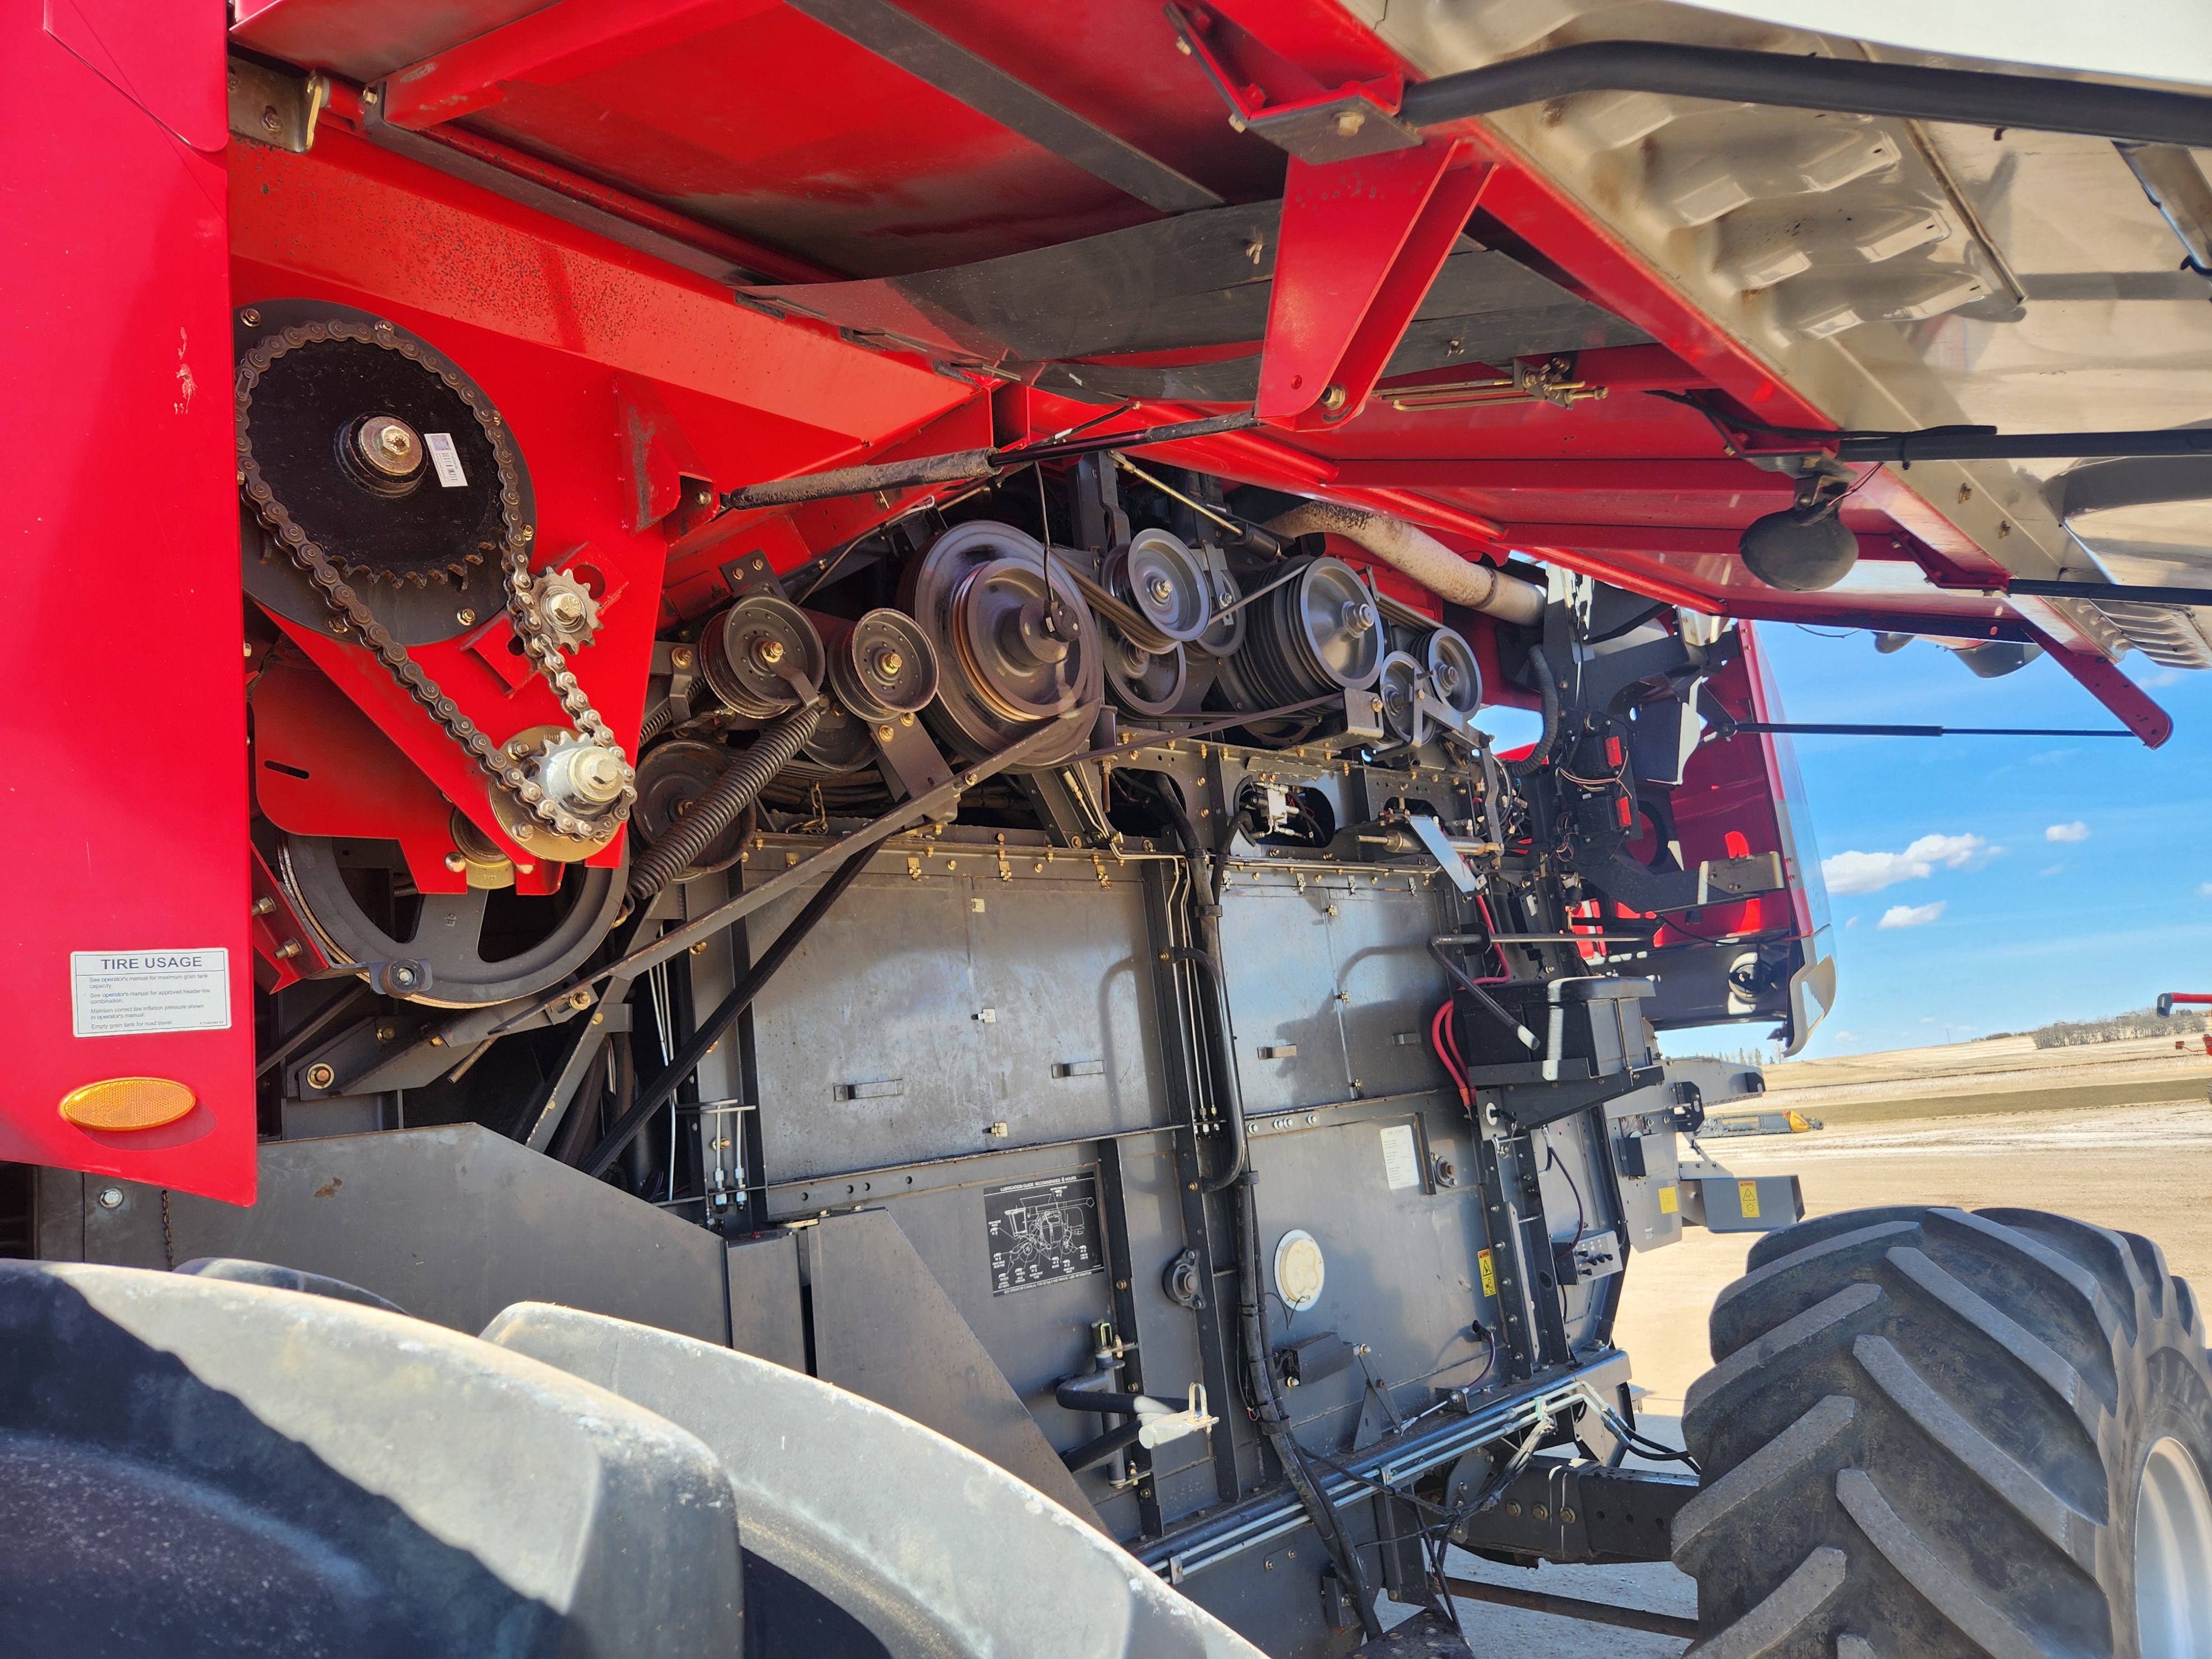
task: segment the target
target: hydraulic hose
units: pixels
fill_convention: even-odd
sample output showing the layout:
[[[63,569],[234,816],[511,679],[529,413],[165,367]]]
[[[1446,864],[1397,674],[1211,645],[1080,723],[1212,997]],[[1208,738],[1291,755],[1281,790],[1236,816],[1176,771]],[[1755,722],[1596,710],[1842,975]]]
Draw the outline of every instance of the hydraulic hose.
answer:
[[[1542,726],[1538,742],[1527,756],[1505,763],[1506,772],[1516,780],[1530,776],[1546,762],[1559,736],[1562,710],[1558,688],[1540,647],[1531,647],[1528,654],[1529,666],[1535,677],[1541,705]]]
[[[1316,1530],[1352,1590],[1363,1629],[1369,1641],[1382,1634],[1358,1547],[1342,1532],[1336,1511],[1316,1481],[1295,1436],[1272,1364],[1259,1261],[1260,1249],[1254,1176],[1248,1173],[1237,1185],[1236,1200],[1239,1213],[1238,1276],[1239,1307],[1248,1392],[1255,1404],[1259,1426],[1267,1439]]]
[[[871,861],[863,851],[841,865],[703,1022],[640,1099],[621,1115],[581,1167],[594,1179],[605,1174],[646,1122],[673,1097],[676,1091],[762,992],[778,970]]]
[[[684,817],[631,865],[627,890],[633,908],[647,903],[672,881],[678,878],[796,755],[814,732],[823,715],[819,702],[794,712],[765,731],[706,792]]]
[[[1448,956],[1443,947],[1449,942],[1458,942],[1457,936],[1432,937],[1428,945],[1430,953],[1480,1006],[1513,1032],[1524,1047],[1534,1052],[1540,1045],[1536,1036]]]
[[[1184,848],[1191,879],[1194,936],[1200,941],[1197,947],[1175,947],[1166,954],[1197,967],[1208,979],[1215,999],[1212,1021],[1217,1091],[1231,1127],[1233,1155],[1226,1170],[1203,1182],[1204,1192],[1221,1193],[1244,1173],[1248,1164],[1247,1137],[1228,988],[1220,964],[1219,890],[1217,879],[1208,872],[1203,844],[1171,781],[1159,779],[1156,792],[1164,812]]]
[[[1544,588],[1476,559],[1468,559],[1402,518],[1311,499],[1267,523],[1267,531],[1285,538],[1316,532],[1334,532],[1354,542],[1376,558],[1447,600],[1524,627],[1541,623],[1547,600]]]

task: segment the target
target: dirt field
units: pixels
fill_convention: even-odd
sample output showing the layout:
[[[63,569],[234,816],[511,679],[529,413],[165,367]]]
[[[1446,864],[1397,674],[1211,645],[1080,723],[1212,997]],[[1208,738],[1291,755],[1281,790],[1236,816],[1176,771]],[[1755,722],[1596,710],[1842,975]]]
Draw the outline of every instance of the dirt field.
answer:
[[[1705,1139],[1707,1155],[1742,1174],[1798,1173],[1808,1216],[1899,1201],[2052,1209],[2154,1238],[2181,1275],[2212,1289],[2212,1209],[2203,1200],[2212,1180],[2212,1060],[2195,1036],[2183,1052],[2164,1037],[2038,1052],[2024,1037],[1778,1066],[1768,1071],[1770,1103],[1795,1108],[1827,1126],[1812,1134]],[[1646,1409],[1674,1414],[1690,1382],[1710,1364],[1704,1325],[1713,1297],[1741,1271],[1751,1238],[1691,1230],[1680,1244],[1631,1260],[1630,1286],[1616,1337],[1632,1356],[1638,1382],[1652,1391]]]

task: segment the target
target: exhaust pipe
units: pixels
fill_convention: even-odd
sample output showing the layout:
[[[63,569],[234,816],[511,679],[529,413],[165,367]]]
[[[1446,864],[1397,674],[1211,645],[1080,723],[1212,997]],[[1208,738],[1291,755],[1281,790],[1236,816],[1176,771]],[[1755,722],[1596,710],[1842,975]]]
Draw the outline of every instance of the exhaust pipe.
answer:
[[[1284,538],[1321,532],[1339,534],[1442,599],[1522,626],[1537,626],[1542,623],[1547,596],[1545,588],[1507,574],[1486,563],[1468,559],[1403,519],[1324,501],[1311,500],[1270,521],[1265,528]]]

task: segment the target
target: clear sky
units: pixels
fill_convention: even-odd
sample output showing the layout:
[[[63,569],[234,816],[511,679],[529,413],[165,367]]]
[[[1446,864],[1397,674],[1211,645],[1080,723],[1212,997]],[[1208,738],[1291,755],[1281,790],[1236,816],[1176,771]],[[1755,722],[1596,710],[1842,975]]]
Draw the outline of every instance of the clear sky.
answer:
[[[1794,740],[1829,885],[1838,973],[1838,1005],[1804,1052],[1807,1056],[1928,1044],[2143,1006],[2162,990],[2212,990],[2212,672],[2167,671],[2132,653],[2122,666],[2174,716],[2175,734],[2157,751],[2130,739],[1799,738]],[[1759,627],[1790,720],[2110,728],[2118,722],[2047,657],[1996,681],[1978,680],[1946,651],[1923,641],[1883,657],[1866,633],[1834,635],[1768,623]]]
[[[2143,1006],[2163,990],[2212,990],[2212,673],[2166,671],[2131,653],[2122,666],[2174,716],[2175,734],[2157,751],[2127,739],[1798,738],[1793,740],[1828,882],[1838,976],[1837,1005],[1803,1052],[1805,1057],[1927,1045]],[[2112,729],[2118,721],[2047,657],[1999,680],[1978,680],[1946,650],[1920,640],[1887,657],[1875,651],[1872,635],[1757,624],[1789,720]],[[1758,1048],[1770,1026],[1759,1024],[1671,1035],[1666,1048],[1677,1054]],[[1534,737],[1534,718],[1498,708],[1482,718],[1508,745]]]

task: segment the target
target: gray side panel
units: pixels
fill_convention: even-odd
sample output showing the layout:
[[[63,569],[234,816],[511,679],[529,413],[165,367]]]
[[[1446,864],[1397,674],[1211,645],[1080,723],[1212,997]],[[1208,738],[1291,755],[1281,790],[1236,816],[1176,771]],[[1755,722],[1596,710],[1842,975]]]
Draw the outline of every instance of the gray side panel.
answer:
[[[727,1250],[731,1347],[799,1372],[807,1370],[796,1234],[781,1232],[732,1243]]]
[[[1004,1122],[1012,1143],[1138,1127],[1152,1123],[1155,1034],[1146,986],[1142,890],[1133,878],[1102,887],[1086,864],[1061,860],[1065,878],[1023,867],[1018,879],[998,880],[996,857],[972,846],[948,846],[912,880],[870,875],[827,917],[752,1008],[767,1175],[776,1180],[993,1148],[988,1126]],[[756,936],[768,939],[803,900],[802,895],[764,910]]]
[[[806,1232],[817,1376],[931,1427],[996,1463],[1097,1525],[1096,1513],[1007,1381],[886,1211],[869,1211],[826,1218]]]
[[[94,1261],[158,1268],[207,1255],[272,1262],[358,1284],[422,1319],[472,1334],[513,1302],[542,1299],[721,1343],[727,1340],[722,1240],[476,1125],[462,1125],[261,1146],[258,1200],[246,1209],[176,1192],[167,1194],[171,1246],[163,1249],[161,1190],[124,1182],[125,1203],[113,1211],[86,1206],[86,1257]]]

